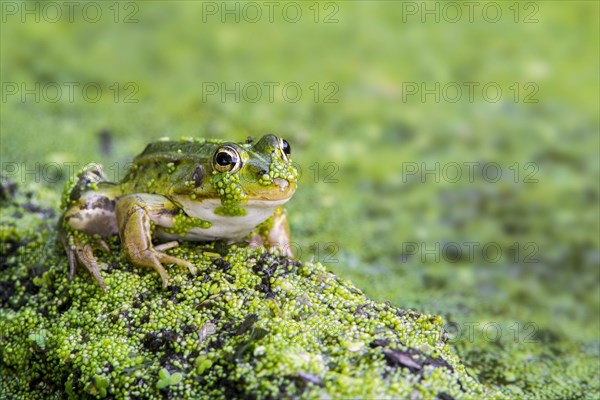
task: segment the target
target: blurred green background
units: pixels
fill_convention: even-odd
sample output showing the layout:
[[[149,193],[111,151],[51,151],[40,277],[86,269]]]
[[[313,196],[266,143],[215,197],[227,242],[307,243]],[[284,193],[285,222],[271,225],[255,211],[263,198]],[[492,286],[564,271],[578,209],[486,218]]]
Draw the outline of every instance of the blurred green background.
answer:
[[[287,138],[302,172],[301,187],[287,207],[299,258],[319,260],[341,276],[354,282],[373,298],[444,316],[451,342],[474,377],[515,397],[582,397],[598,391],[600,346],[599,83],[599,3],[594,1],[556,2],[403,2],[399,1],[281,2],[72,2],[1,2],[1,142],[2,174],[18,182],[36,182],[56,188],[57,198],[71,168],[94,161],[104,164],[109,176],[122,176],[126,163],[150,141],[165,136],[215,137],[237,141],[271,132]]]

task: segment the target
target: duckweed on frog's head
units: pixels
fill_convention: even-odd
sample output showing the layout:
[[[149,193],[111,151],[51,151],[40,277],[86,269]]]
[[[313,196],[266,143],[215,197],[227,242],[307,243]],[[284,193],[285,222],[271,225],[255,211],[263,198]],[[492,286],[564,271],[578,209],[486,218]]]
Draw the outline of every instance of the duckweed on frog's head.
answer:
[[[217,140],[191,139],[183,139],[179,141],[161,141],[152,143],[133,161],[133,166],[123,182],[129,192],[157,193],[165,196],[178,203],[184,204],[211,199],[219,199],[221,203],[220,213],[227,215],[236,215],[245,214],[244,205],[255,201],[283,203],[288,200],[296,190],[298,174],[291,161],[291,147],[286,140],[273,135],[265,135],[257,142],[234,143]]]

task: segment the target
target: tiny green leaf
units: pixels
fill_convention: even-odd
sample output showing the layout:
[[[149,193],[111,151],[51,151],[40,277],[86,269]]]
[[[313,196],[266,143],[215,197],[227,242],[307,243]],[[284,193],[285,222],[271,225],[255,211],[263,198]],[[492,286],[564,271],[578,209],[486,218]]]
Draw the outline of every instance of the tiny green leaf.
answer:
[[[177,373],[172,374],[169,379],[169,385],[175,385],[179,383],[182,379],[183,377],[181,373],[177,372]]]
[[[167,369],[163,368],[159,371],[159,376],[162,380],[166,380],[169,379],[170,375],[170,374]]]

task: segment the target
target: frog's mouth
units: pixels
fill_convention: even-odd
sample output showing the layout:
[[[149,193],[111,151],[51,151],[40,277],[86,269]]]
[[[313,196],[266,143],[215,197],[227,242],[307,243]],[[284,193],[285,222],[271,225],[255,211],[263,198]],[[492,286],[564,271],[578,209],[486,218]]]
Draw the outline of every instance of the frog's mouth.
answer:
[[[248,189],[246,193],[249,200],[275,201],[288,200],[292,197],[297,187],[296,182],[291,182],[282,178],[275,178],[271,184],[266,186],[258,185]]]
[[[284,192],[289,185],[289,182],[286,180],[281,178],[278,178],[274,179],[275,186],[276,184],[280,189],[280,191]]]

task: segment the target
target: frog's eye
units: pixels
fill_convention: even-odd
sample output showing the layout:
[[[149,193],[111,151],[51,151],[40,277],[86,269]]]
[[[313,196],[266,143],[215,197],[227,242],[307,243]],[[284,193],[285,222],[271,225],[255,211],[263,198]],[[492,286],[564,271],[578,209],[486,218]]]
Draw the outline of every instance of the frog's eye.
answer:
[[[287,161],[289,155],[291,155],[291,147],[288,142],[284,139],[281,139],[281,141],[280,146],[283,153],[283,158],[284,156],[285,161]]]
[[[216,170],[220,172],[235,172],[240,169],[241,165],[241,159],[237,151],[233,147],[229,146],[221,146],[215,153],[213,160],[213,165]]]

